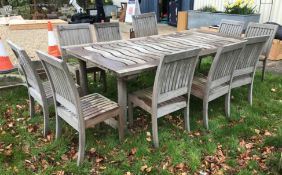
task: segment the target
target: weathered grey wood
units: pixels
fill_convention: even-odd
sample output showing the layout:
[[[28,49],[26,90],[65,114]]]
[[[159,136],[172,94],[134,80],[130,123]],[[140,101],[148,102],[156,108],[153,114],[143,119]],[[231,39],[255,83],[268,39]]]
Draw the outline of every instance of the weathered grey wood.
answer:
[[[94,26],[96,38],[97,42],[104,42],[109,41],[120,40],[122,39],[121,36],[120,32],[119,23],[94,23]]]
[[[166,34],[168,35],[161,35],[139,38],[128,40],[113,41],[100,43],[89,44],[82,46],[79,45],[66,48],[67,53],[72,55],[84,61],[93,63],[102,68],[112,71],[118,78],[119,104],[123,110],[122,111],[122,115],[124,115],[124,119],[126,119],[126,107],[127,101],[126,96],[127,92],[126,87],[126,80],[134,78],[141,73],[156,68],[159,64],[160,59],[165,55],[169,55],[181,50],[186,50],[198,48],[201,48],[200,55],[214,54],[218,48],[229,44],[241,42],[243,39],[237,39],[205,33],[187,31],[189,32]],[[131,118],[129,116],[129,122],[132,123]],[[188,129],[188,122],[186,122],[187,127]],[[171,47],[169,50],[167,46]]]
[[[57,32],[58,36],[63,59],[67,60],[71,56],[67,54],[65,50],[66,46],[80,45],[83,44],[90,44],[94,42],[90,24],[86,24],[82,23],[83,24],[75,24],[61,25],[57,25]],[[87,73],[94,73],[94,77],[95,77],[97,72],[100,72],[100,74],[105,76],[107,74],[102,74],[101,72],[104,72],[104,70],[98,68],[93,65],[91,65],[87,66],[83,61],[79,61],[79,66],[69,64],[70,70],[73,70],[72,74],[78,75],[78,73],[81,77],[76,77],[78,85],[79,83],[83,89],[83,93],[85,96],[88,92],[88,84],[83,80],[87,80]],[[106,76],[101,78],[106,79]],[[103,87],[106,87],[105,83]],[[79,69],[79,73],[78,72]]]
[[[43,66],[46,71],[51,84],[55,104],[57,125],[56,128],[56,137],[58,138],[61,133],[61,128],[60,124],[62,119],[70,125],[79,132],[79,141],[78,156],[77,165],[81,164],[84,158],[85,146],[85,129],[116,116],[120,118],[120,109],[118,104],[97,93],[88,95],[80,98],[73,79],[72,78],[66,64],[63,60],[58,59],[43,52],[37,51],[38,56],[42,62]],[[120,123],[119,128],[120,139],[123,140],[123,130],[124,124],[122,119],[119,119]]]
[[[272,45],[273,40],[278,29],[278,27],[277,25],[267,24],[260,24],[251,22],[248,26],[246,31],[245,36],[246,37],[264,36],[266,35],[270,36],[268,41],[265,46],[262,52],[262,55],[260,61],[264,62],[263,63],[262,76],[262,81],[264,80],[266,65],[267,61]]]
[[[245,23],[241,21],[228,20],[224,19],[223,19],[220,24],[219,29],[219,33],[221,33],[234,37],[241,37],[242,31],[243,33]]]
[[[154,35],[158,35],[158,31],[157,24],[156,14],[153,12],[151,13],[146,13],[138,15],[133,15],[132,18],[132,24],[134,32],[136,38],[149,36]]]
[[[25,50],[13,43],[12,41],[8,40],[7,42],[13,51],[19,63],[19,65],[24,74],[26,81],[26,85],[28,89],[29,97],[29,104],[30,116],[33,117],[35,112],[34,107],[35,104],[34,101],[35,100],[41,105],[43,110],[44,124],[43,133],[44,137],[47,136],[49,129],[49,110],[48,108],[51,103],[52,105],[52,94],[50,93],[50,89],[51,87],[49,81],[45,82],[42,82],[36,70],[35,66],[27,54]]]
[[[230,83],[232,79],[233,73],[236,65],[239,59],[237,58],[240,56],[245,45],[245,40],[235,44],[231,44],[223,47],[219,49],[214,59],[207,78],[203,75],[195,76],[194,78],[192,87],[191,94],[203,100],[203,119],[204,125],[208,130],[208,108],[209,102],[220,97],[224,95],[226,96],[227,102],[230,97],[231,89]],[[230,109],[227,108],[231,105],[226,104],[225,110],[227,114],[225,115],[229,116]]]
[[[157,36],[153,36],[145,38],[139,38],[128,40],[113,41],[93,44],[82,47],[79,46],[65,49],[67,52],[85,61],[94,63],[100,67],[113,71],[117,76],[122,77],[135,75],[146,70],[156,68],[161,57],[165,54],[170,54],[187,48],[191,49],[199,47],[202,48],[200,55],[205,55],[215,53],[219,47],[241,41],[240,39],[228,38],[225,36],[220,36],[197,32],[186,32],[184,33],[179,33]],[[168,42],[170,47],[168,49]]]
[[[249,87],[249,91],[248,98],[250,105],[252,105],[252,95],[255,72],[256,72],[256,67],[259,60],[259,56],[262,52],[266,43],[268,42],[269,38],[269,36],[257,36],[259,37],[254,37],[246,38],[247,42],[242,55],[239,59],[235,68],[231,85],[231,88],[235,88],[243,86],[247,86]],[[228,98],[226,103],[228,104],[230,110],[230,98]]]
[[[163,116],[181,109],[185,108],[185,127],[189,132],[189,106],[190,92],[195,69],[199,53],[201,49],[194,49],[166,55],[161,59],[157,71],[153,88],[149,88],[144,90],[141,90],[129,95],[129,111],[130,123],[133,124],[133,106],[138,106],[150,113],[152,116],[152,129],[154,146],[157,147],[159,146],[158,135],[158,128],[157,119]],[[187,95],[187,99],[184,98],[183,95]]]

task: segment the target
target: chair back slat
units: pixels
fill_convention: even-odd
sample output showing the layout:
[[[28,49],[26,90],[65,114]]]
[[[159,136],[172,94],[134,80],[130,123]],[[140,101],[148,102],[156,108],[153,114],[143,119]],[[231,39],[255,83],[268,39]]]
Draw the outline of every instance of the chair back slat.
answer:
[[[40,80],[39,76],[36,71],[29,56],[27,55],[26,51],[15,44],[11,41],[7,40],[8,43],[14,53],[25,76],[28,87],[31,87],[35,89],[39,92],[42,92],[43,89],[41,80]]]
[[[272,45],[272,43],[278,29],[278,27],[277,25],[269,24],[260,24],[251,22],[248,26],[245,35],[245,37],[250,38],[248,37],[263,36],[267,35],[270,36],[267,43],[266,44],[263,50],[262,54],[266,56],[268,56],[270,52]]]
[[[269,36],[257,36],[259,37],[254,37],[246,38],[247,42],[241,57],[240,57],[235,69],[235,76],[246,74],[249,74],[254,72],[258,61],[259,60],[259,56],[261,53],[263,49],[269,38]]]
[[[86,24],[82,23],[80,24],[74,24],[58,25],[57,28],[57,33],[59,41],[60,47],[62,48],[64,46],[77,45],[84,44],[93,43],[93,37],[90,24]],[[64,50],[62,49],[61,48],[62,51],[63,57],[66,57],[66,54]]]
[[[135,36],[136,38],[141,37],[151,36],[154,35],[158,35],[158,31],[157,24],[156,14],[154,12],[152,13],[146,13],[138,15],[133,15],[132,18],[132,23],[134,31]]]
[[[209,72],[208,79],[208,86],[207,84],[208,89],[212,90],[212,89],[220,86],[230,82],[234,70],[239,57],[240,57],[246,41],[242,41],[242,42],[234,44],[229,45],[219,49],[214,59]]]
[[[78,113],[78,107],[76,106],[80,106],[79,95],[74,82],[70,74],[66,64],[63,60],[57,58],[40,51],[37,51],[38,56],[42,62],[44,69],[45,69],[49,79],[50,80],[56,102],[61,106],[65,107],[66,109],[77,115]]]
[[[153,93],[157,95],[156,100],[157,104],[180,96],[189,94],[195,69],[199,53],[201,49],[195,49],[193,50],[185,51],[177,53],[173,53],[169,55],[165,55],[161,61],[159,66],[157,72],[154,85],[154,91]]]
[[[108,41],[121,40],[121,36],[120,32],[119,23],[96,23],[94,24],[95,34],[97,42],[104,42]]]
[[[228,20],[223,19],[220,24],[219,29],[219,33],[221,33],[234,37],[241,37],[242,31],[243,33],[244,25],[245,23],[240,21]]]

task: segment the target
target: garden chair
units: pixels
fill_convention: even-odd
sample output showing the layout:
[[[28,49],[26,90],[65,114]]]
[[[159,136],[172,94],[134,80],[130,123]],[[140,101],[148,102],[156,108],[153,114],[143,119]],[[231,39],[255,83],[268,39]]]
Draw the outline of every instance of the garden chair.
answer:
[[[161,117],[181,109],[185,109],[184,113],[185,123],[185,129],[190,132],[189,115],[189,106],[190,92],[195,69],[200,49],[195,49],[167,55],[166,55],[161,59],[156,73],[154,85],[153,87],[142,90],[140,90],[129,95],[128,101],[129,101],[128,112],[130,125],[133,126],[133,107],[140,107],[151,114],[152,120],[152,129],[154,146],[159,148],[158,131],[158,126],[157,119]],[[185,98],[184,95],[187,95],[188,98]]]
[[[66,60],[69,58],[73,58],[73,56],[67,55],[65,51],[65,48],[69,46],[85,44],[93,43],[93,36],[91,30],[91,25],[89,24],[85,24],[81,23],[83,24],[78,24],[58,25],[57,27],[57,31],[61,50],[63,59]],[[104,70],[100,68],[96,67],[92,65],[87,65],[87,73],[94,73],[94,81],[96,81],[96,73],[100,71],[100,76],[103,81],[104,85],[104,89],[106,92],[106,74]],[[69,63],[69,68],[72,73],[76,75],[77,84],[80,84],[79,72],[78,68],[78,64]]]
[[[228,45],[219,49],[218,50],[212,64],[207,77],[201,74],[195,76],[193,82],[191,93],[194,96],[203,100],[203,119],[204,125],[208,130],[208,106],[209,102],[214,100],[224,95],[228,98],[230,98],[230,82],[232,78],[233,72],[239,57],[245,45],[245,41],[241,41],[243,42]],[[228,109],[229,105],[227,103],[225,109],[227,116],[229,116],[230,110]]]
[[[261,36],[268,35],[270,36],[268,41],[265,46],[261,55],[260,56],[259,61],[263,62],[262,73],[262,81],[264,80],[266,68],[267,60],[270,53],[271,47],[272,47],[272,43],[278,29],[278,27],[277,25],[269,24],[260,24],[251,22],[248,26],[245,35],[245,37],[250,38],[248,37]]]
[[[40,51],[36,51],[42,63],[44,68],[50,81],[52,90],[54,97],[54,101],[56,112],[56,138],[59,138],[61,134],[61,121],[62,119],[79,132],[79,141],[78,156],[77,165],[81,164],[84,158],[85,148],[85,129],[102,122],[113,117],[118,116],[119,120],[119,136],[121,141],[123,138],[123,132],[124,124],[123,119],[120,115],[120,109],[118,104],[97,93],[91,94],[80,98],[73,79],[72,78],[67,66],[64,61]]]
[[[263,49],[269,38],[269,36],[258,36],[260,37],[256,37],[246,38],[247,42],[242,55],[239,59],[234,71],[231,86],[232,89],[235,88],[247,85],[248,87],[249,85],[249,92],[248,97],[250,105],[252,105],[253,87],[255,73],[257,64],[259,60],[259,56],[262,52]],[[226,103],[230,105],[230,101]]]
[[[157,24],[156,14],[153,12],[151,13],[146,13],[138,15],[133,15],[132,18],[132,22],[135,38],[144,37],[155,35],[158,35],[158,31]]]
[[[220,24],[218,32],[229,36],[232,37],[241,37],[242,33],[243,32],[245,23],[240,21],[230,20],[223,19]],[[202,59],[204,58],[200,57],[199,62],[199,69],[200,69],[202,61]]]
[[[222,33],[232,37],[241,37],[242,33],[243,32],[245,23],[240,21],[228,20],[222,19],[219,28],[219,33]]]
[[[25,77],[26,81],[26,85],[28,89],[29,101],[29,106],[30,116],[34,118],[35,110],[35,101],[36,101],[42,106],[44,119],[44,126],[43,133],[44,137],[47,136],[49,129],[49,105],[53,103],[51,87],[50,82],[48,81],[43,82],[40,78],[38,72],[37,74],[36,66],[31,60],[29,56],[27,55],[26,51],[10,41],[7,41],[9,45],[13,51],[19,63],[19,65]]]
[[[121,36],[120,32],[119,23],[94,23],[94,27],[96,39],[97,42],[105,42],[109,41],[120,40],[122,39]]]

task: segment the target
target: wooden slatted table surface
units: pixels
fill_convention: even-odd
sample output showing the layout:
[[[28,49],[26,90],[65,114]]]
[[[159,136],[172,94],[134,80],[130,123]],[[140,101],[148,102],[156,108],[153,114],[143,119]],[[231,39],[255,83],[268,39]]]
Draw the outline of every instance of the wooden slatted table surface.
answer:
[[[160,59],[165,54],[181,51],[185,49],[203,48],[200,54],[201,56],[216,53],[217,49],[223,46],[234,43],[240,42],[243,39],[227,37],[221,34],[215,34],[197,31],[187,31],[185,32],[168,34],[166,35],[159,35],[141,38],[108,42],[96,43],[85,45],[65,47],[67,53],[80,59],[81,85],[86,86],[87,84],[86,67],[86,62],[93,63],[99,67],[112,71],[118,77],[118,99],[120,107],[123,109],[121,113],[127,120],[127,94],[126,81],[129,77],[137,75],[143,72],[157,67]],[[82,87],[82,89],[87,89],[87,87]],[[83,93],[87,94],[87,91]]]

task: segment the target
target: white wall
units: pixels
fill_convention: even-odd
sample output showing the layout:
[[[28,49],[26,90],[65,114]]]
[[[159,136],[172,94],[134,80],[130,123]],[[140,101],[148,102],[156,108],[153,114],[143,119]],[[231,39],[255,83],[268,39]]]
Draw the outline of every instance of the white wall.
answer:
[[[113,0],[114,5],[120,6],[121,4],[121,2],[127,2],[127,0]]]
[[[272,9],[271,11],[271,6],[267,4],[265,5],[261,5],[261,8],[259,8],[260,6],[260,0],[255,0],[256,4],[256,9],[261,15],[260,22],[263,23],[269,21],[279,23],[281,26],[282,24],[282,0],[273,0],[274,3],[273,4]],[[208,5],[212,5],[216,7],[218,11],[224,11],[224,4],[225,0],[195,0],[194,3],[194,9],[196,10],[201,8],[204,6]],[[263,3],[268,3],[272,1],[272,0],[262,0]],[[231,3],[232,0],[230,0]],[[270,17],[270,21],[269,19]]]

